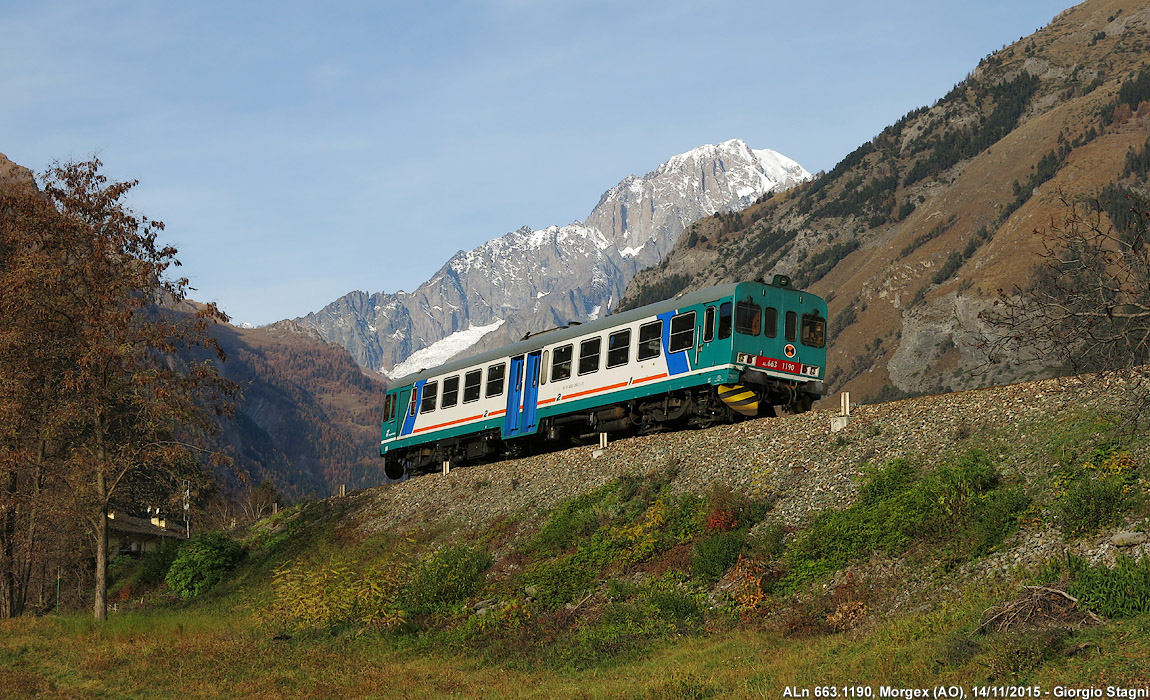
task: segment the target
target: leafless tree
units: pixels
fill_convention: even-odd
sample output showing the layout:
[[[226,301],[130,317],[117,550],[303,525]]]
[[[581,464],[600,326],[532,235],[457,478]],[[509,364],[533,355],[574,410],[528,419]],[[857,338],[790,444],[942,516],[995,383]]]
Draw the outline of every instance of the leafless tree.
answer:
[[[1141,412],[1150,402],[1144,390],[1150,361],[1150,248],[1147,241],[1150,203],[1128,191],[1112,187],[1109,200],[1100,195],[1073,198],[1061,193],[1062,215],[1045,228],[1034,231],[1042,239],[1042,252],[1028,284],[1000,291],[993,307],[979,315],[986,327],[983,348],[990,363],[1006,362],[1041,366],[1065,374],[1117,372],[1128,380],[1133,391],[1131,406]]]

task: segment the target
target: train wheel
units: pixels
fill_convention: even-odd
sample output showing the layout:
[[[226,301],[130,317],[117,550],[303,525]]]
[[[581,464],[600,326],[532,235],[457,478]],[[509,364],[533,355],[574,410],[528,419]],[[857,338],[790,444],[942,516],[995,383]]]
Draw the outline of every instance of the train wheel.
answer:
[[[385,476],[391,481],[398,481],[402,479],[407,472],[407,461],[398,455],[394,455],[389,459],[385,460]]]

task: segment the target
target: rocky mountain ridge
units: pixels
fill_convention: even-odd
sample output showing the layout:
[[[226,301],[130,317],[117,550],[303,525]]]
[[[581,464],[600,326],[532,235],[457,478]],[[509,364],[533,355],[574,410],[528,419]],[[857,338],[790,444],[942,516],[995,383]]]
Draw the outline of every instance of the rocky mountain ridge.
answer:
[[[1065,11],[1039,31],[980,60],[967,77],[933,105],[911,111],[811,181],[732,216],[712,216],[693,225],[658,266],[636,276],[619,308],[633,307],[674,293],[739,279],[790,275],[797,285],[828,298],[831,321],[828,377],[833,391],[848,389],[857,397],[875,400],[1020,380],[1061,370],[1041,365],[1002,363],[984,373],[986,358],[979,349],[985,331],[978,314],[994,304],[999,291],[1026,284],[1044,251],[1044,235],[1069,215],[1062,194],[1071,201],[1105,192],[1150,192],[1138,154],[1146,151],[1150,129],[1150,73],[1143,68],[1150,54],[1150,8],[1132,0],[1089,0]],[[1110,219],[1130,208],[1121,194],[1099,203]],[[1099,211],[1089,202],[1082,211]]]
[[[362,366],[395,374],[395,367],[416,352],[458,334],[476,335],[474,329],[493,328],[469,349],[475,350],[504,344],[531,331],[596,318],[613,308],[636,271],[659,261],[687,225],[712,213],[741,210],[768,192],[794,186],[810,175],[799,164],[773,151],[752,149],[741,141],[733,140],[679,154],[643,177],[630,176],[605,193],[585,221],[537,230],[524,227],[452,257],[431,279],[412,292],[381,293],[353,292],[296,321],[318,330],[325,339],[343,345]],[[460,335],[445,345],[458,351]]]

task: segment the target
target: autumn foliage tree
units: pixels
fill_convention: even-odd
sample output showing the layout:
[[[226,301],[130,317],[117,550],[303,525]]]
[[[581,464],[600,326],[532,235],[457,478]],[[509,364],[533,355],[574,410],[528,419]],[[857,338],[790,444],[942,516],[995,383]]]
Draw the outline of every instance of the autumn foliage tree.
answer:
[[[0,359],[5,368],[0,387],[0,421],[5,487],[0,512],[0,583],[9,601],[0,614],[18,614],[23,604],[19,591],[27,586],[18,552],[35,552],[36,508],[43,507],[45,492],[87,526],[94,549],[95,573],[94,616],[107,616],[108,510],[131,499],[136,490],[198,474],[205,453],[195,444],[195,436],[213,428],[215,414],[227,412],[236,387],[219,376],[215,362],[224,357],[208,329],[227,317],[213,305],[182,308],[189,281],[167,276],[178,263],[175,249],[157,241],[164,224],[138,215],[124,203],[135,182],[109,182],[95,160],[55,166],[44,175],[40,190],[27,184],[5,187],[0,195],[0,305]]]

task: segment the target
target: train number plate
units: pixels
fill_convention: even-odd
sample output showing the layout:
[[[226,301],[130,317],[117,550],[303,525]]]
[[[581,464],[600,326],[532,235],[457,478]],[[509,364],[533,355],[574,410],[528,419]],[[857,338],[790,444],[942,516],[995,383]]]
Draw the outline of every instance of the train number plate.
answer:
[[[738,360],[762,369],[801,375],[807,377],[818,378],[820,371],[820,367],[813,365],[807,365],[789,360],[752,355],[739,353]]]

